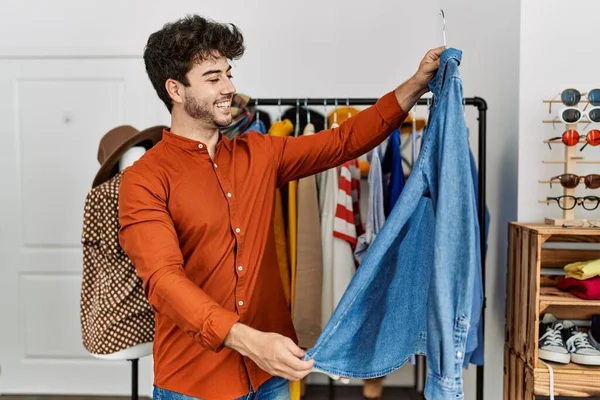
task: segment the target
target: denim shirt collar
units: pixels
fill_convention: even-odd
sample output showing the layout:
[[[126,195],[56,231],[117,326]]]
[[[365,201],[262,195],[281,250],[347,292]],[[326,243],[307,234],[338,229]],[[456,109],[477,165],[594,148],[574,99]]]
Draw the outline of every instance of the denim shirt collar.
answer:
[[[446,68],[449,61],[455,60],[457,66],[460,65],[462,58],[462,51],[454,48],[448,48],[441,53],[440,60],[440,65],[438,70],[434,78],[430,81],[429,86],[430,90],[435,97],[439,96],[446,76]]]

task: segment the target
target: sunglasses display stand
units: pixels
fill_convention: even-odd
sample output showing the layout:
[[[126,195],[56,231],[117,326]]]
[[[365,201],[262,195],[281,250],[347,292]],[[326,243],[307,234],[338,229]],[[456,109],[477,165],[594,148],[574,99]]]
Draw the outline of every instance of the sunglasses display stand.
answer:
[[[562,218],[553,218],[551,217],[545,218],[545,225],[562,226],[578,226],[583,227],[589,222],[585,219],[576,219],[575,214],[578,204],[573,204],[576,200],[575,190],[578,185],[572,188],[563,187],[559,182],[552,182],[562,187],[563,191],[562,196],[571,196],[568,198],[562,199],[565,203],[562,209]],[[577,164],[600,164],[600,161],[592,161],[584,160],[577,149],[577,146],[571,145],[564,145],[564,160],[544,160],[543,164],[564,164],[564,169],[563,174],[571,174],[577,176],[576,171]],[[565,132],[570,131],[577,131],[578,123],[584,123],[589,124],[590,122],[586,120],[582,120],[572,124],[565,124]],[[538,201],[543,204],[559,206],[555,198],[545,200]],[[562,143],[557,139],[555,140],[546,140],[543,142],[547,144],[554,143]],[[556,124],[556,120],[544,120],[543,123],[549,123]],[[545,184],[552,183],[548,180],[540,180],[539,182]],[[543,102],[554,102],[546,100]]]

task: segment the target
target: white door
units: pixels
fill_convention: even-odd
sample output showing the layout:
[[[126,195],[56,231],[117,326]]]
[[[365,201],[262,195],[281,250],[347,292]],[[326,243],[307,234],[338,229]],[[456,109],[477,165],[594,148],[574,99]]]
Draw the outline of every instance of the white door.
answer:
[[[82,266],[81,233],[84,201],[98,167],[97,154],[99,140],[109,129],[122,124],[129,124],[139,129],[168,121],[168,114],[155,95],[148,79],[141,59],[59,59],[55,60],[0,60],[0,393],[128,394],[130,389],[130,365],[126,362],[98,360],[90,356],[82,346],[79,313],[79,298]],[[140,395],[149,395],[151,386],[151,357],[147,357],[140,362]]]

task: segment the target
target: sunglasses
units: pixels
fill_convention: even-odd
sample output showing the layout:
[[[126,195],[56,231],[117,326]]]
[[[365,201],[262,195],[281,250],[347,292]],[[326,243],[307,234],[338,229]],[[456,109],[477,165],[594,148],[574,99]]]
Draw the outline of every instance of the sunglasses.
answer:
[[[600,197],[594,196],[577,197],[569,195],[563,195],[565,196],[553,197],[547,197],[548,205],[552,201],[556,201],[559,207],[564,210],[570,210],[575,208],[575,206],[580,205],[585,209],[590,211],[596,209],[600,203]]]
[[[581,122],[587,116],[588,121],[596,123],[600,122],[600,107],[595,106],[587,110],[582,110],[576,107],[568,107],[564,108],[559,111],[558,120],[563,123],[568,124],[575,124]]]
[[[600,174],[591,174],[584,176],[580,176],[573,174],[568,173],[553,177],[550,180],[550,187],[552,187],[552,182],[558,180],[563,187],[569,189],[576,188],[579,184],[582,178],[584,181],[585,187],[591,189],[596,189],[600,188]]]
[[[548,140],[548,145],[551,150],[550,141],[561,140],[567,146],[575,146],[580,142],[581,136],[576,130],[570,129],[564,132],[561,137],[554,137]],[[585,138],[586,142],[584,146],[581,147],[580,151],[584,149],[588,144],[592,146],[596,146],[600,145],[600,130],[592,129],[586,134]]]
[[[587,93],[583,93],[583,94],[576,89],[572,88],[563,90],[560,94],[561,101],[565,106],[570,107],[576,106],[581,100],[582,96],[587,95],[588,102],[594,106],[600,106],[600,89],[593,89]],[[551,110],[552,101],[549,106],[549,113]]]

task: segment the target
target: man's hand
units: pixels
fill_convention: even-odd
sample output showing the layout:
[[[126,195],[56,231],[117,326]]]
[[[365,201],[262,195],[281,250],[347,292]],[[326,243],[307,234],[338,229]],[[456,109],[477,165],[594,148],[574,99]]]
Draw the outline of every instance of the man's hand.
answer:
[[[435,75],[440,65],[440,57],[445,48],[443,46],[428,51],[420,63],[417,71],[413,77],[417,85],[419,85],[425,93],[429,90],[428,85],[431,80]]]
[[[399,104],[403,110],[407,112],[412,108],[419,98],[429,91],[428,84],[435,75],[440,65],[440,56],[444,49],[446,48],[442,46],[428,51],[420,63],[417,72],[408,80],[401,85],[394,91]]]
[[[261,332],[240,323],[236,323],[231,329],[225,340],[224,345],[250,358],[263,370],[275,376],[279,376],[292,381],[300,380],[310,373],[314,364],[313,360],[305,361],[300,359],[304,356],[305,352],[301,349],[290,339],[279,334]]]

